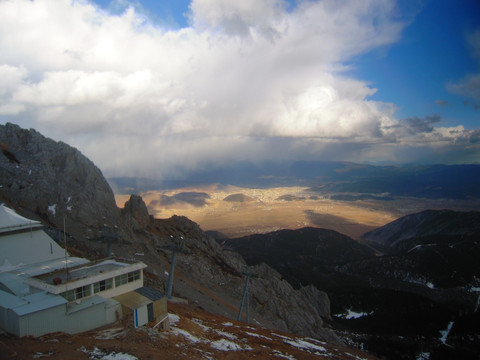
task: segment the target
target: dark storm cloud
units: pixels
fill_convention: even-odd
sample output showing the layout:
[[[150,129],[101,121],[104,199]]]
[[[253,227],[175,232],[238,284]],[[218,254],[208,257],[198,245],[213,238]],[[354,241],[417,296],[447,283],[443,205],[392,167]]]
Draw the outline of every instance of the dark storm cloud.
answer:
[[[404,119],[405,124],[409,131],[413,133],[417,133],[419,132],[424,133],[428,133],[433,132],[435,128],[433,124],[440,122],[441,118],[439,115],[433,115],[431,116],[427,116],[423,118],[415,117],[417,116]]]

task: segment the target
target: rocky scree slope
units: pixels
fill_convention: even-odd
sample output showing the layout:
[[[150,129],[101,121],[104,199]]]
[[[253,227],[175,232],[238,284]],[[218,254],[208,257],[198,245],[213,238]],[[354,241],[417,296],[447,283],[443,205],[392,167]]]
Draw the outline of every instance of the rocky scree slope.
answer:
[[[182,237],[187,238],[185,251],[178,254],[175,274],[174,293],[207,310],[232,317],[237,313],[244,282],[242,271],[247,265],[241,256],[231,251],[225,251],[196,224],[186,218],[175,216],[169,219],[159,220],[150,216],[141,197],[133,195],[122,210],[116,206],[113,193],[99,169],[77,150],[64,143],[51,140],[32,129],[26,130],[12,124],[0,125],[0,141],[4,153],[0,157],[0,199],[25,216],[38,218],[47,225],[62,228],[65,216],[69,252],[94,259],[106,256],[105,227],[109,229],[114,255],[140,260],[147,264],[146,275],[147,284],[162,289],[165,285],[171,254],[168,246]],[[250,315],[253,320],[264,326],[325,340],[334,343],[342,343],[334,333],[325,327],[322,318],[330,318],[328,295],[311,286],[297,291],[275,271],[263,263],[249,270],[255,273],[250,282]],[[9,155],[14,156],[17,161],[12,161]]]

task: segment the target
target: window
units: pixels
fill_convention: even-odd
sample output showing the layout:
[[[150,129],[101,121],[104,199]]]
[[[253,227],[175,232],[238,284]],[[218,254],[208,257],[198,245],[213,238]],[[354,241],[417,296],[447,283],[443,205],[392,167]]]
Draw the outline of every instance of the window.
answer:
[[[135,271],[130,273],[128,273],[128,282],[132,282],[140,279],[140,270]]]
[[[117,287],[122,285],[127,284],[128,280],[128,274],[121,274],[123,275],[116,276],[115,279],[115,286]]]
[[[96,293],[110,289],[113,287],[113,279],[108,279],[104,280],[94,283],[94,293]]]
[[[70,290],[60,294],[62,296],[68,301],[74,301],[74,300],[89,296],[91,295],[91,288],[90,284],[85,286]]]
[[[92,295],[91,294],[91,287],[90,285],[86,285],[75,289],[75,298],[78,299]]]
[[[75,300],[75,290],[70,290],[60,294],[62,296],[68,301],[72,301]]]
[[[140,280],[141,276],[140,270],[136,270],[136,271],[125,274],[120,275],[115,277],[115,285],[116,287],[138,280]]]

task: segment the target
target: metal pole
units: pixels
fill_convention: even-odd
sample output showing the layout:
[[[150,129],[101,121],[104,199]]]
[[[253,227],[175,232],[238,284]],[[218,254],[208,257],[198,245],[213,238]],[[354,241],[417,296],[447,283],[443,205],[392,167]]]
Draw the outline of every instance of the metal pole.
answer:
[[[249,276],[248,274],[244,274],[246,275],[246,278],[244,286],[242,298],[239,311],[237,318],[237,321],[240,321],[242,314],[243,309],[243,305],[246,298],[247,306],[247,310],[246,308],[247,314],[247,323],[248,321],[248,284]]]
[[[247,284],[246,293],[247,293],[246,298],[246,321],[248,324],[249,320],[249,297],[248,286],[249,276],[248,274],[246,280]]]
[[[66,280],[68,281],[69,274],[68,273],[68,268],[67,245],[66,232],[65,215],[63,218],[63,225],[64,231],[63,229],[64,235],[64,246],[65,262]]]
[[[174,271],[176,256],[176,252],[174,249],[172,253],[172,258],[170,270],[169,277],[167,285],[167,289],[166,294],[167,298],[171,299],[173,283]]]

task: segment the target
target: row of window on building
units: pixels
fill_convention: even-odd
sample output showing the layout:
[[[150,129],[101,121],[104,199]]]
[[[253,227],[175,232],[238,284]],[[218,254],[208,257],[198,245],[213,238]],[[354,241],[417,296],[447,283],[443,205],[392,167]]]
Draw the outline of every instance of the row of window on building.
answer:
[[[131,272],[120,275],[113,278],[102,280],[93,284],[93,293],[96,294],[113,288],[113,284],[115,284],[115,288],[123,285],[141,279],[141,270],[137,270],[132,272]],[[72,301],[86,297],[92,295],[92,284],[82,286],[59,294],[69,301]]]

